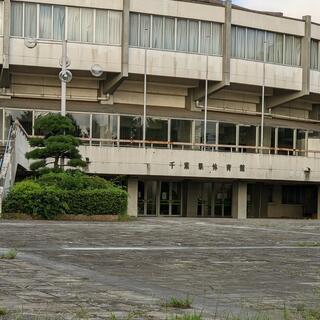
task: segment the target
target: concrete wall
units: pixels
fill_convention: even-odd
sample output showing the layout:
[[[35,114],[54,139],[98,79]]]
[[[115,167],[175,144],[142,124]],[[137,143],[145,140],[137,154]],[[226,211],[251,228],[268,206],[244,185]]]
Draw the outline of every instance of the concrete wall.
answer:
[[[148,75],[166,76],[182,78],[201,79],[206,79],[207,64],[206,63],[207,59],[206,55],[190,54],[178,52],[162,51],[152,49],[147,51],[147,71]],[[129,72],[131,73],[144,74],[145,56],[145,50],[140,48],[129,48]],[[212,80],[221,81],[222,79],[222,57],[210,56],[208,62],[208,79]]]
[[[241,10],[234,9],[232,12],[232,24],[265,30],[282,33],[292,34],[302,36],[304,35],[304,21],[296,19],[284,18],[269,15]]]
[[[255,180],[294,181],[316,182],[320,181],[320,162],[315,158],[274,155],[248,154],[221,152],[211,152],[172,150],[164,149],[148,149],[105,147],[101,148],[97,147],[81,146],[81,152],[84,157],[88,157],[91,161],[89,168],[89,173],[119,175],[155,176],[178,177],[215,178]],[[184,162],[189,162],[189,170],[184,169]],[[306,167],[311,169],[310,175],[305,174]],[[245,165],[245,171],[240,171],[240,165]],[[218,170],[213,170],[213,164],[217,164]],[[203,170],[199,170],[199,163],[203,164]],[[169,162],[175,162],[172,169]]]
[[[279,65],[275,64],[266,64],[266,72],[265,79],[267,87],[288,89],[295,90],[302,90],[302,68],[296,67]],[[236,59],[231,59],[231,82],[254,85],[262,86],[263,82],[263,63],[259,62],[246,60]]]
[[[68,42],[68,55],[71,60],[70,68],[74,70],[90,70],[93,64],[98,64],[102,67],[104,71],[115,72],[121,72],[121,46],[112,46],[92,44],[74,43]],[[31,49],[27,48],[24,43],[24,39],[12,38],[10,40],[10,47],[15,49],[10,51],[10,55],[9,60],[10,64],[37,67],[60,68],[59,59],[62,54],[62,47],[61,43],[41,43],[41,40],[35,48]]]

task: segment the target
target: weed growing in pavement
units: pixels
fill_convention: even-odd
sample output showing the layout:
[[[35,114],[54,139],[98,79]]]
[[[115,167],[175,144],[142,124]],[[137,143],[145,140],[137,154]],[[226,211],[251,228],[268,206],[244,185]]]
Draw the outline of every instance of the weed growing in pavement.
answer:
[[[9,250],[5,252],[1,255],[0,254],[0,259],[11,260],[16,258],[17,256],[17,250],[15,249],[9,249]]]

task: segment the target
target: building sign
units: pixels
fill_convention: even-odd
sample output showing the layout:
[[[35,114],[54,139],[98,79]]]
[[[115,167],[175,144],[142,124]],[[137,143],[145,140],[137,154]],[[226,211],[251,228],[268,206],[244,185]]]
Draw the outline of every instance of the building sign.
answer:
[[[246,167],[245,164],[240,164],[239,167],[232,166],[231,164],[220,165],[220,166],[216,163],[211,164],[210,166],[205,166],[205,164],[204,163],[190,164],[190,162],[184,162],[183,165],[184,170],[190,170],[191,165],[192,166],[196,166],[198,171],[204,171],[205,169],[205,167],[209,167],[212,168],[213,171],[217,171],[222,170],[223,166],[227,172],[231,172],[234,170],[239,170],[240,172],[244,172],[246,171]],[[176,165],[177,164],[173,161],[169,162],[169,167],[172,169],[174,169]]]

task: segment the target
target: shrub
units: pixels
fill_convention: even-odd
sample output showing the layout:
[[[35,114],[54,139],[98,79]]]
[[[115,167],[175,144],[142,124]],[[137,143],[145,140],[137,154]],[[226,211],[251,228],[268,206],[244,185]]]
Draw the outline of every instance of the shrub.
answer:
[[[127,205],[127,193],[109,182],[99,177],[95,177],[87,176],[80,172],[61,172],[55,173],[51,172],[41,176],[35,180],[26,180],[14,185],[4,203],[4,211],[7,213],[24,213],[29,214],[35,217],[41,217],[45,219],[54,219],[59,215],[63,214],[106,215],[119,215],[125,213]]]
[[[65,190],[73,190],[94,189],[107,189],[115,186],[110,182],[102,178],[95,176],[90,176],[86,175],[79,171],[70,171],[68,172],[51,172],[44,174],[39,177],[37,181],[40,185],[45,187],[52,186]]]

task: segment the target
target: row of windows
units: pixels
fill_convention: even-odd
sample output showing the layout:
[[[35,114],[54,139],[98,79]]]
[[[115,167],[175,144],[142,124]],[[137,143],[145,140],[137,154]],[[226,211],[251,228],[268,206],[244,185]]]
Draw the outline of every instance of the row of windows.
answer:
[[[266,61],[268,62],[288,65],[299,66],[301,65],[301,38],[296,36],[276,33],[237,26],[232,26],[232,57],[237,58],[261,61],[264,61],[265,45],[266,42]]]
[[[152,48],[183,52],[198,53],[221,55],[222,49],[222,24],[203,21],[199,21],[187,19],[160,16],[135,13],[130,13],[130,46]]]
[[[143,138],[143,120],[141,116],[137,116],[106,114],[101,114],[79,113],[73,112],[68,114],[74,121],[77,126],[77,132],[79,137],[90,140],[91,144],[110,144],[110,141],[124,140],[131,141],[141,141]],[[187,148],[189,144],[201,144],[204,140],[204,120],[168,119],[153,117],[148,117],[146,127],[146,140],[151,141],[155,144],[169,141],[184,144]],[[226,146],[258,147],[259,143],[259,127],[254,125],[249,126],[223,122],[207,121],[207,144],[220,144],[219,149],[229,151],[231,149]],[[298,129],[265,127],[265,146],[272,148],[305,150],[307,135],[306,131]],[[0,109],[0,122],[4,129],[0,133],[0,138],[5,139],[12,121],[18,120],[29,135],[40,135],[42,132],[35,132],[33,127],[35,119],[40,116],[48,113],[48,111],[7,109]],[[238,151],[245,152],[256,152],[255,148],[246,148]],[[308,136],[313,136],[310,132]],[[161,146],[166,147],[165,143]],[[282,153],[280,149],[278,153]]]
[[[56,5],[41,4],[17,2],[12,2],[11,15],[11,34],[12,36],[53,40],[62,40],[67,39],[70,41],[118,45],[122,44],[121,43],[122,13],[117,11],[72,7],[68,7]]]

